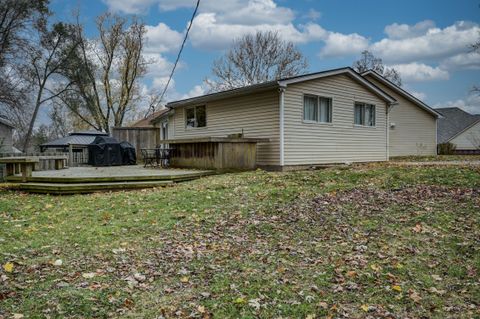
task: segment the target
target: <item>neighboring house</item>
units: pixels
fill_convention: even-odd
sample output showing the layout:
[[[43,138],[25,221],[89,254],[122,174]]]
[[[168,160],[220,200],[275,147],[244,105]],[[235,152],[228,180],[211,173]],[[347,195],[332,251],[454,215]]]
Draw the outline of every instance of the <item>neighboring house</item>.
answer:
[[[168,139],[175,139],[206,137],[222,137],[243,132],[245,137],[258,138],[269,138],[269,142],[257,144],[257,164],[261,167],[275,169],[284,169],[292,167],[302,167],[333,163],[385,161],[392,155],[436,154],[436,120],[440,115],[398,87],[385,84],[374,75],[365,74],[362,76],[350,68],[342,68],[273,81],[173,102],[166,104],[170,111],[153,120],[154,124],[165,120],[168,124]],[[408,139],[400,145],[390,145],[402,139]],[[400,116],[412,112],[411,117]],[[395,121],[395,128],[389,128]],[[394,132],[394,137],[388,137]]]
[[[160,128],[160,139],[163,140],[168,139],[168,116],[169,108],[164,108],[155,112],[151,115],[146,118],[135,123],[130,127],[156,127]]]
[[[1,117],[0,118],[0,153],[10,153],[16,151],[16,150],[13,146],[13,131],[15,127],[5,119]]]
[[[471,153],[476,152],[480,153],[480,115],[473,115],[453,106],[452,108],[441,108],[437,109],[444,117],[439,121],[438,132],[438,144],[447,143],[455,144],[457,152],[462,153]]]
[[[389,154],[391,157],[398,156],[421,155],[436,155],[437,149],[436,133],[437,125],[437,121],[442,115],[403,89],[383,77],[374,71],[368,71],[361,74],[366,79],[396,99],[397,103],[391,110],[389,118],[390,127],[389,136]]]

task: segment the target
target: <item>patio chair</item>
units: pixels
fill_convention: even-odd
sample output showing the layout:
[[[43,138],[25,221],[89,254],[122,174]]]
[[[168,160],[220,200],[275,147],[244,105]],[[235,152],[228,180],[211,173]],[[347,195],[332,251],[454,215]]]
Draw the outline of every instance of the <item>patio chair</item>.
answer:
[[[144,161],[144,167],[146,167],[149,165],[151,165],[153,167],[158,166],[159,164],[158,150],[156,149],[141,149],[142,156]]]
[[[164,168],[168,168],[170,165],[171,149],[164,148],[160,148],[158,149],[159,153],[159,161],[160,165]]]

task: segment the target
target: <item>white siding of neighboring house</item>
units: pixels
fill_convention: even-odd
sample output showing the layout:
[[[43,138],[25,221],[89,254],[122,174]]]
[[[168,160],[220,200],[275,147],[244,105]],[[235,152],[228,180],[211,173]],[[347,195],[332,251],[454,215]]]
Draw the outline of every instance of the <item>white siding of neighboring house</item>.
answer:
[[[394,106],[390,113],[389,123],[395,123],[395,128],[390,128],[389,137],[390,143],[390,148],[389,152],[391,157],[398,156],[421,155],[436,155],[436,119],[434,115],[426,111],[418,106],[395,91],[386,86],[368,74],[366,78],[398,101],[398,104]]]
[[[461,150],[475,150],[480,149],[480,122],[479,122],[451,140],[450,143],[454,144],[456,145],[456,149]]]
[[[204,137],[225,137],[230,134],[241,133],[243,128],[244,136],[248,138],[269,138],[271,143],[259,143],[257,149],[257,165],[279,165],[279,94],[277,90],[271,90],[266,92],[254,93],[245,96],[233,97],[197,105],[206,105],[206,116],[207,126],[203,128],[186,128],[185,123],[185,106],[175,108],[173,117],[169,119],[169,127],[173,132],[172,139]]]
[[[387,103],[382,99],[357,82],[346,75],[339,75],[288,85],[285,92],[285,165],[304,165],[330,163],[378,161],[388,160],[386,130],[386,111]],[[331,124],[303,123],[303,97],[305,93],[333,98],[333,116]],[[354,104],[357,101],[376,105],[376,127],[359,127],[354,125]]]

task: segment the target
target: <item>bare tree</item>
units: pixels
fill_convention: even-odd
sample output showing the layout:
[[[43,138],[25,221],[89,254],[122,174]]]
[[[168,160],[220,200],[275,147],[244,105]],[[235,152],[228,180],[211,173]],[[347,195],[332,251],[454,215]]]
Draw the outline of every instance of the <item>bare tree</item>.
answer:
[[[211,91],[216,91],[230,89],[297,75],[306,72],[308,65],[307,60],[292,42],[282,40],[277,32],[258,32],[254,35],[246,35],[241,38],[234,41],[229,51],[222,57],[214,61],[212,72],[214,76],[214,80],[207,80],[207,83],[210,87]]]
[[[145,41],[145,25],[134,18],[131,22],[125,18],[109,13],[105,13],[97,19],[98,39],[88,40],[84,34],[82,26],[77,22],[77,28],[79,44],[75,55],[64,69],[64,74],[74,84],[59,96],[68,109],[94,129],[109,132],[111,126],[122,126],[125,116],[134,109],[136,102],[141,99],[139,92],[139,80],[146,72],[147,63],[143,56]]]
[[[48,6],[49,0],[0,0],[0,114],[9,119],[17,128],[17,132],[20,132],[31,113],[30,111],[28,100],[31,89],[30,84],[26,79],[28,63],[27,54],[32,47],[30,39],[37,33],[43,31],[46,25],[46,20],[49,14]]]
[[[382,59],[376,57],[369,51],[366,50],[361,53],[360,59],[354,62],[352,67],[358,72],[361,73],[365,72],[369,70],[372,70],[381,75],[398,86],[402,86],[402,81],[399,73],[393,68],[389,68],[384,66]]]
[[[23,151],[25,152],[28,148],[35,123],[41,106],[45,103],[59,96],[68,90],[72,82],[63,78],[54,77],[61,75],[61,70],[74,53],[78,44],[75,35],[75,30],[74,26],[68,25],[62,23],[58,23],[53,25],[51,30],[46,30],[40,36],[39,42],[39,47],[32,49],[30,55],[31,69],[31,77],[36,91],[36,95],[33,107],[33,111],[27,132],[24,137]],[[52,80],[56,80],[57,91],[53,92],[48,86],[51,85]]]
[[[480,54],[480,38],[479,38],[476,43],[472,44],[471,47],[472,52],[474,52],[478,54]],[[476,85],[474,85],[472,89],[472,92],[477,93],[477,94],[480,93],[480,86]]]

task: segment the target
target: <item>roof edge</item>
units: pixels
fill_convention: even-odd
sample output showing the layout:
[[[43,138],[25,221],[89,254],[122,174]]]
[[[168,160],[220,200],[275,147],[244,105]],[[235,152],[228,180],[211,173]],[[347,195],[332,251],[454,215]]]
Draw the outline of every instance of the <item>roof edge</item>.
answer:
[[[363,78],[367,75],[371,75],[387,86],[396,91],[403,96],[408,99],[412,102],[426,111],[436,116],[436,118],[443,118],[442,114],[436,111],[431,107],[405,90],[400,87],[387,79],[373,70],[369,70],[360,74]]]
[[[347,73],[381,97],[386,101],[392,104],[397,102],[394,98],[380,88],[363,77],[350,67],[345,67],[328,70],[291,77],[242,87],[224,91],[217,92],[196,97],[170,102],[166,104],[166,107],[172,109],[176,107],[194,103],[200,103],[241,95],[248,93],[282,87],[286,87],[290,84],[312,80],[325,77]]]

